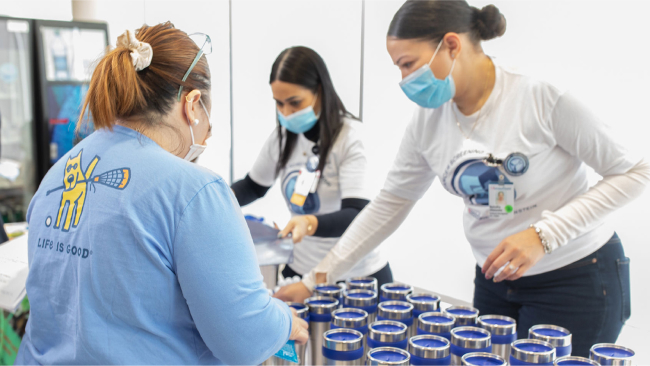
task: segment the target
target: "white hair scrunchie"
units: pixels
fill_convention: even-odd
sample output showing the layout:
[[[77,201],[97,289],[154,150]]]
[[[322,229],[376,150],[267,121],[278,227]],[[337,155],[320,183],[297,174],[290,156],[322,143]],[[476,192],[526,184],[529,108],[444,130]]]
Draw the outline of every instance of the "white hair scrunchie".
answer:
[[[120,35],[117,40],[117,47],[125,47],[131,51],[130,55],[131,57],[136,71],[140,71],[148,67],[151,63],[153,52],[149,43],[138,41],[135,36],[135,32],[126,30],[124,34]]]

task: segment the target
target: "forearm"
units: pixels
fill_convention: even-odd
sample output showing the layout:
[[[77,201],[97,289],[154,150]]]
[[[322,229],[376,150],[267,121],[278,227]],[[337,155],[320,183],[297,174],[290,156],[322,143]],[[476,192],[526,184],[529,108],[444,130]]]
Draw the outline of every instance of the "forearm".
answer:
[[[247,205],[264,196],[271,187],[266,187],[258,184],[254,181],[248,175],[243,179],[234,183],[231,187],[237,199],[240,206],[242,207]]]
[[[378,246],[400,226],[414,206],[416,201],[405,199],[382,190],[378,196],[358,215],[336,245],[320,263],[311,272],[304,276],[303,283],[312,291],[316,283],[316,273],[326,273],[328,281],[337,278],[345,273],[366,255]]]
[[[317,227],[313,236],[320,237],[340,237],[345,232],[352,222],[369,202],[368,200],[362,199],[351,199],[342,199],[341,210],[332,213],[316,216],[318,222]]]

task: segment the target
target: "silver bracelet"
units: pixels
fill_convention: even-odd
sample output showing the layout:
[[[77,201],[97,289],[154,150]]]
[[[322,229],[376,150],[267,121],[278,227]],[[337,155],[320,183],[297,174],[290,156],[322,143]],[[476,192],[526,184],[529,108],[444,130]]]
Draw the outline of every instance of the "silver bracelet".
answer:
[[[546,254],[550,254],[552,251],[552,249],[549,243],[546,239],[542,232],[542,230],[534,224],[531,224],[530,227],[534,229],[538,236],[541,242],[543,247]]]

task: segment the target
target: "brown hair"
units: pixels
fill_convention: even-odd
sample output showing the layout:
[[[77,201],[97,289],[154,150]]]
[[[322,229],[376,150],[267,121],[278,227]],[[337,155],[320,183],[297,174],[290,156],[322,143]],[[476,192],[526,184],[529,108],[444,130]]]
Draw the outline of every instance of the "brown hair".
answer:
[[[134,33],[139,41],[149,43],[153,52],[151,64],[141,71],[135,71],[129,49],[119,46],[106,54],[98,63],[93,73],[81,111],[77,128],[81,126],[87,110],[89,110],[96,129],[106,128],[111,129],[117,120],[127,118],[135,119],[149,126],[165,125],[160,119],[170,112],[177,97],[180,85],[187,92],[196,89],[201,90],[205,103],[210,104],[209,93],[211,84],[209,67],[206,58],[202,56],[184,83],[182,79],[200,49],[185,32],[175,28],[172,23],[166,22],[152,26],[144,25]]]

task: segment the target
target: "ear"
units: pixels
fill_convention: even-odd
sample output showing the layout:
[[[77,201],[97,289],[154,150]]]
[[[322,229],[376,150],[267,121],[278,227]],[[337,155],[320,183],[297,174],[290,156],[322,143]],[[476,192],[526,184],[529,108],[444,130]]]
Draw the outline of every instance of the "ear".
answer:
[[[196,116],[196,108],[202,108],[198,104],[201,96],[201,92],[195,89],[189,92],[184,99],[180,100],[184,103],[183,110],[185,113],[186,118],[186,122],[191,125],[197,117]]]
[[[81,149],[76,157],[80,157],[82,154],[83,149]]]
[[[454,59],[458,57],[462,49],[462,44],[460,36],[456,33],[452,32],[448,32],[443,38],[443,43],[446,49],[445,51],[449,53],[451,58]]]

